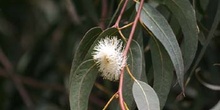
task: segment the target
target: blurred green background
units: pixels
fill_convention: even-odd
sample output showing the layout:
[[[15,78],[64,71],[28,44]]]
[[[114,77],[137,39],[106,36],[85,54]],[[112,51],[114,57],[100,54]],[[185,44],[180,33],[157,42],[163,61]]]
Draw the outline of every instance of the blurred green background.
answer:
[[[66,88],[68,83],[68,77],[74,53],[74,50],[86,31],[90,28],[98,25],[99,12],[94,11],[90,13],[87,6],[84,1],[76,0],[73,2],[69,0],[1,0],[0,5],[0,62],[0,110],[24,110],[32,108],[39,110],[68,110],[69,108],[68,89]],[[89,7],[93,8],[101,6],[99,1],[94,2],[90,1],[92,3]]]

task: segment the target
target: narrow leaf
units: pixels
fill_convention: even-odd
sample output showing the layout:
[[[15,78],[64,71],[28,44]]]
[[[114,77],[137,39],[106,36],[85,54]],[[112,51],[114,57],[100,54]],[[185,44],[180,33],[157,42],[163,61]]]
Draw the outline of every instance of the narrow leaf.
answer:
[[[183,83],[184,79],[184,68],[182,54],[180,48],[180,47],[174,34],[171,28],[166,20],[156,9],[145,3],[141,12],[141,14],[140,19],[143,23],[155,36],[162,44],[165,48],[169,55],[176,71],[178,81],[182,89],[183,91],[184,89]],[[136,11],[139,6],[139,3],[137,3],[136,6]]]
[[[89,49],[94,42],[95,41],[102,31],[102,29],[98,27],[93,27],[95,28],[92,28],[88,31],[86,33],[83,37],[83,38],[80,42],[78,47],[75,53],[76,53],[74,57],[75,62],[76,60],[81,63],[85,57]],[[77,65],[78,67],[78,64]]]
[[[217,104],[213,107],[209,110],[219,110],[220,108],[220,99]]]
[[[216,30],[220,21],[220,1],[218,1],[218,5],[216,14],[215,15],[214,20],[212,24],[211,28],[207,36],[207,37],[206,41],[205,41],[203,46],[199,54],[198,55],[197,59],[196,59],[195,63],[190,72],[190,74],[194,74],[193,73],[197,67],[199,63],[203,57],[203,55],[204,55],[209,44],[213,38],[214,37],[214,33]]]
[[[139,110],[160,110],[159,101],[159,100],[156,93],[155,92],[147,83],[140,81],[136,80],[133,85],[132,90],[133,95],[136,103]]]
[[[201,84],[202,84],[206,87],[212,90],[216,91],[220,91],[220,85],[218,85],[210,84],[201,79],[199,75],[198,76],[198,71],[196,74],[196,77]]]
[[[72,76],[74,73],[74,72],[76,69],[80,64],[81,63],[84,61],[86,54],[87,56],[88,51],[91,47],[91,46],[97,38],[102,31],[101,28],[95,27],[93,28],[92,28],[88,31],[86,33],[83,37],[83,38],[79,44],[79,45],[76,51],[75,50],[75,54],[73,60],[71,69],[70,73],[70,77],[69,81],[71,84],[72,79],[71,81]]]
[[[197,52],[198,38],[198,31],[196,19],[195,11],[192,6],[190,2],[191,1],[185,0],[165,0],[165,4],[170,10],[177,19],[181,27],[182,31],[184,35],[184,38],[182,44],[181,44],[183,55],[185,70],[186,71],[188,70],[195,56],[196,50]]]
[[[102,32],[100,28],[94,28],[89,31],[86,34],[80,44],[76,52],[72,66],[70,76],[69,83],[70,81],[70,102],[71,110],[87,110],[89,95],[92,89],[92,87],[94,83],[97,76],[98,71],[93,60],[91,60],[92,56],[91,54],[95,45],[97,45],[97,42],[102,38],[109,36],[118,36],[118,30],[115,28],[109,28],[105,30]]]
[[[105,36],[109,36],[114,35],[117,31],[117,29],[113,28],[108,29],[102,32],[103,31],[99,28],[92,28],[87,32],[80,43],[79,47],[78,48],[74,57],[74,59],[71,70],[69,82],[70,86],[69,85],[70,91],[70,102],[71,110],[87,110],[88,101],[90,92],[91,92],[93,85],[97,76],[98,71],[97,70],[95,66],[95,64],[93,60],[86,60],[92,57],[91,52],[93,51],[93,47],[95,46],[99,39]]]
[[[78,67],[74,73],[70,80],[72,80],[70,84],[70,89],[69,87],[70,93],[69,98],[70,102],[70,106],[71,110],[87,110],[89,96],[96,78],[97,76],[98,71],[93,60],[89,60],[82,62]]]
[[[140,46],[137,42],[133,40],[130,47],[130,51],[129,51],[127,63],[133,75],[136,79],[141,79],[142,73],[142,72],[145,68],[144,69],[142,63],[144,63],[143,59],[142,50]],[[133,81],[130,76],[127,72],[126,70],[124,74],[123,92],[123,96],[127,105],[130,107],[128,108],[132,108],[132,105],[135,103],[132,95],[132,89]]]
[[[134,38],[140,46],[139,47],[142,53],[141,57],[142,57],[141,63],[138,64],[142,64],[142,69],[141,76],[140,80],[146,82],[148,82],[146,74],[146,67],[145,63],[144,50],[144,45],[143,41],[144,43],[143,39],[144,35],[143,37],[143,31],[141,25],[142,24],[138,24],[136,29],[136,33],[133,35],[137,37],[134,37]]]
[[[169,56],[164,48],[158,40],[157,40],[153,37],[149,42],[151,53],[152,60],[154,73],[154,80],[153,87],[158,96],[160,103],[160,108],[163,108],[166,102],[171,86],[173,78],[173,73],[174,69],[171,61]]]

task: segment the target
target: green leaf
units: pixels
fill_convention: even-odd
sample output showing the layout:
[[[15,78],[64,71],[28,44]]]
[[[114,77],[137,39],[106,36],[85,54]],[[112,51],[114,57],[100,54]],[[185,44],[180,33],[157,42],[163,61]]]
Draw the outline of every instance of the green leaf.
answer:
[[[88,50],[94,42],[95,40],[99,35],[102,31],[101,28],[95,27],[93,28],[92,28],[86,32],[86,33],[83,37],[83,38],[80,42],[78,48],[76,49],[73,61],[73,65],[74,65],[78,66],[84,59],[88,51]]]
[[[140,81],[136,80],[133,85],[132,90],[133,95],[136,103],[139,110],[160,110],[159,101],[159,100],[156,93],[155,92],[147,83]]]
[[[215,106],[210,109],[211,110],[219,110],[220,108],[220,99]]]
[[[145,70],[145,61],[143,55],[143,37],[141,27],[141,25],[137,26],[136,31],[135,31],[133,40],[132,41],[128,55],[127,59],[127,63],[129,67],[135,78],[140,79],[146,81],[147,81]],[[134,99],[132,95],[132,89],[133,81],[130,76],[127,72],[126,70],[124,74],[123,92],[123,96],[125,101],[129,108],[130,109],[134,109],[136,108]],[[122,32],[124,35],[125,36],[129,36],[130,32],[130,28],[125,28],[127,29],[123,29]],[[120,110],[120,107],[117,103],[117,109],[113,109],[116,110]]]
[[[144,63],[143,59],[142,61],[143,56],[142,54],[142,50],[138,43],[137,42],[133,40],[130,47],[130,51],[129,51],[127,63],[131,72],[136,79],[141,79],[142,73],[144,70],[142,63]],[[129,108],[132,108],[133,103],[134,105],[134,100],[132,94],[132,89],[133,81],[130,76],[127,72],[126,70],[124,74],[123,91],[123,96],[125,100],[125,101]]]
[[[141,61],[142,64],[141,80],[140,78],[140,80],[145,82],[149,81],[147,80],[146,71],[145,59],[144,54],[144,46],[143,41],[144,43],[143,38],[143,31],[141,25],[142,24],[138,24],[136,28],[136,33],[135,31],[134,38],[133,38],[136,42],[137,40],[137,42],[140,46],[139,47],[142,53],[142,57],[141,55],[142,59],[142,63]]]
[[[179,23],[175,16],[171,15],[170,22],[169,23],[175,35],[179,35],[179,34],[181,30],[180,24]],[[181,36],[176,36],[178,40]]]
[[[92,28],[88,31],[86,33],[83,38],[79,44],[79,45],[75,53],[76,53],[74,57],[74,60],[76,60],[81,63],[82,61],[85,57],[88,51],[88,50],[100,34],[102,31],[102,29],[98,27],[93,27],[95,28]]]
[[[146,70],[142,68],[146,68],[145,67],[145,59],[143,49],[144,49],[143,32],[142,25],[139,23],[138,23],[136,28],[135,31],[133,39],[134,42],[136,42],[138,50],[139,48],[142,53],[143,54],[136,57],[139,58],[140,56],[142,57],[142,61],[141,62],[137,62],[137,63],[142,64],[141,70],[142,69],[141,75],[141,80],[145,82],[147,82],[146,71]],[[126,28],[128,29],[124,29],[123,32],[124,36],[129,36],[131,28]],[[134,47],[134,51],[136,51],[137,51],[137,49],[135,50],[135,49]],[[132,19],[131,21],[135,18],[129,18]],[[137,52],[133,52],[135,53]]]
[[[145,3],[141,12],[141,14],[140,19],[143,23],[155,36],[162,44],[165,48],[169,55],[176,71],[178,81],[183,91],[184,89],[183,83],[184,79],[184,68],[182,54],[176,38],[171,28],[166,20],[156,9]],[[137,3],[136,6],[136,11],[139,6],[139,3]]]
[[[206,39],[204,34],[201,30],[198,35],[198,39],[201,45],[204,45],[206,40]]]
[[[145,63],[145,60],[143,60],[143,53],[142,49],[138,43],[134,39],[131,44],[130,49],[128,55],[127,63],[131,72],[136,79],[142,79],[143,77],[145,78],[147,77],[143,75],[145,71],[144,65],[145,66],[143,63]],[[124,74],[123,91],[123,96],[125,101],[128,106],[129,109],[131,109],[135,107],[135,103],[132,93],[132,89],[133,81],[127,71],[126,70]],[[119,108],[121,107],[117,104],[118,105],[116,109],[117,110],[121,109]]]
[[[93,60],[88,60],[83,62],[77,67],[77,68],[70,80],[72,80],[70,84],[70,88],[69,89],[70,93],[69,98],[70,102],[70,106],[71,110],[87,110],[89,96],[96,78],[97,76],[98,71]]]
[[[71,70],[69,82],[70,82],[70,100],[71,110],[86,110],[87,108],[89,95],[92,89],[92,87],[94,83],[97,76],[98,71],[93,60],[87,60],[92,58],[92,56],[91,54],[93,50],[93,48],[101,38],[103,38],[107,36],[112,36],[119,35],[118,32],[119,31],[115,28],[110,28],[103,31],[99,28],[92,28],[87,32],[80,43],[80,44],[78,48],[74,57],[74,59]]]
[[[153,37],[149,42],[151,53],[152,60],[154,73],[154,80],[153,87],[158,96],[160,103],[160,108],[162,109],[164,106],[166,102],[171,86],[173,78],[173,73],[174,69],[171,61],[169,56],[164,48],[158,40],[155,40],[157,39]]]
[[[95,45],[97,45],[97,43],[100,39],[105,37],[108,36],[119,36],[118,30],[115,28],[109,28],[105,30],[102,33],[100,28],[94,28],[89,31],[86,34],[80,44],[76,52],[72,66],[70,76],[69,83],[70,81],[70,100],[71,110],[86,110],[87,108],[89,95],[92,89],[92,87],[94,83],[97,76],[98,71],[93,60],[90,59],[92,59],[92,55],[91,54]]]
[[[74,58],[72,64],[70,75],[70,82],[73,80],[71,80],[73,73],[74,75],[74,72],[78,66],[83,60],[84,62],[85,57],[88,52],[88,51],[91,47],[91,46],[97,38],[102,31],[101,28],[95,27],[93,28],[92,28],[88,31],[87,32],[84,36],[80,43],[79,44],[79,45],[76,51],[75,52]]]
[[[190,78],[193,74],[198,65],[203,57],[203,55],[204,55],[209,44],[214,37],[214,33],[216,30],[220,21],[220,1],[218,1],[218,6],[217,11],[215,15],[214,20],[212,24],[211,28],[206,38],[207,38],[203,45],[202,49],[201,49],[200,53],[199,53],[194,65],[193,66],[190,72],[190,75],[188,79],[187,80],[187,84],[188,82],[190,79]]]
[[[200,77],[198,74],[200,73],[198,72],[195,74],[198,81],[206,87],[212,90],[216,91],[220,91],[220,85],[216,85],[208,83],[201,78]]]
[[[182,49],[185,69],[185,72],[189,69],[190,65],[191,65],[194,58],[197,50],[198,40],[198,31],[196,19],[195,11],[192,6],[190,2],[191,1],[185,0],[165,0],[164,2],[165,4],[170,10],[177,19],[181,27],[182,31],[184,35],[184,37],[183,41],[181,45]]]

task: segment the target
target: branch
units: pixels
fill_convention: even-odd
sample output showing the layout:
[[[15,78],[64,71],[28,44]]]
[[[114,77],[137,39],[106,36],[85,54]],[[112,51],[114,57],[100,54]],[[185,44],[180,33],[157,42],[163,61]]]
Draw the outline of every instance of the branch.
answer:
[[[107,15],[108,8],[107,5],[107,0],[102,0],[102,7],[101,20],[99,24],[99,26],[103,29],[105,29],[105,24],[104,19],[106,19]]]
[[[132,27],[131,32],[129,36],[129,39],[128,40],[124,51],[123,54],[124,58],[123,56],[123,64],[127,63],[126,62],[127,56],[131,43],[131,42],[133,38],[136,27],[137,24],[140,17],[140,15],[144,2],[144,0],[141,0],[136,16]],[[119,99],[120,105],[122,110],[125,110],[123,95],[122,93],[123,91],[122,92],[123,86],[123,82],[124,72],[124,68],[122,68],[120,76],[119,89],[118,88]],[[118,16],[122,16],[121,14]],[[125,4],[123,7],[124,9]],[[118,25],[117,23],[116,26]]]
[[[119,27],[119,23],[124,12],[128,2],[128,0],[125,0],[125,2],[122,8],[117,20],[114,26],[112,27],[118,28]]]
[[[74,5],[71,1],[72,0],[65,0],[66,8],[69,15],[73,23],[78,25],[81,24],[80,18],[79,17],[77,13]]]
[[[66,92],[64,87],[58,84],[52,84],[44,83],[34,79],[27,77],[21,76],[14,74],[13,75],[15,78],[16,76],[18,80],[19,79],[21,82],[22,83],[29,86],[36,88],[48,90],[50,90],[48,89],[60,92]],[[5,70],[4,70],[0,68],[0,76],[7,78],[10,78]]]
[[[0,49],[0,62],[3,66],[7,72],[8,74],[8,75],[14,83],[23,100],[26,106],[29,110],[32,110],[33,108],[33,104],[31,99],[28,94],[28,93],[25,89],[21,82],[21,80],[13,75],[13,67],[9,60],[8,59],[3,52],[1,48]]]

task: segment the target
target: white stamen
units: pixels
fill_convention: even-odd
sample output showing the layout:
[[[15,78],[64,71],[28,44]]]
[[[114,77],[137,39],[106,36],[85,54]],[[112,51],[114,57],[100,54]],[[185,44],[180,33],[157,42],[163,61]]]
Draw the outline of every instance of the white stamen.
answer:
[[[96,46],[94,48],[94,52],[92,54],[94,60],[95,60],[99,67],[99,71],[102,72],[101,77],[102,75],[104,79],[109,79],[107,80],[113,81],[118,80],[120,76],[120,71],[122,67],[124,67],[125,64],[121,64],[123,63],[123,53],[122,53],[124,49],[122,45],[122,41],[120,39],[116,39],[118,38],[114,36],[112,37],[105,37],[105,38],[100,40]]]

